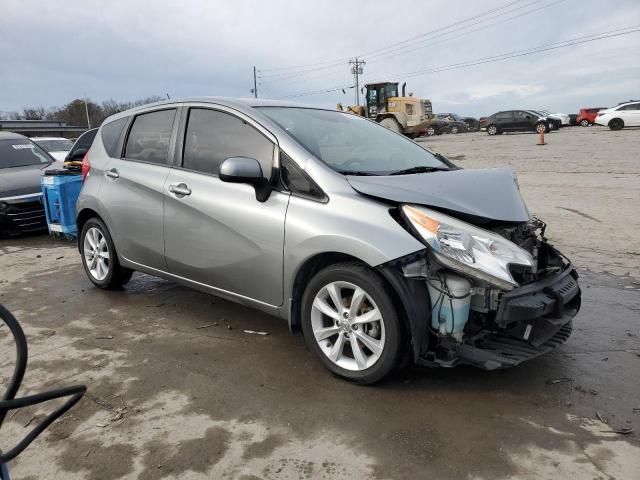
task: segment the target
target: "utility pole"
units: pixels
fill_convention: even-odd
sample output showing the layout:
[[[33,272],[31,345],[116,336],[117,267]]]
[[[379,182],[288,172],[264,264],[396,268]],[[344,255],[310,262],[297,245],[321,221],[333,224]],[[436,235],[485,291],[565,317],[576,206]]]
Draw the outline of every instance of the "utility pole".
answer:
[[[258,98],[257,82],[256,67],[257,66],[253,66],[253,82],[254,86],[253,88],[254,98]]]
[[[363,75],[363,67],[365,64],[365,60],[360,60],[356,56],[355,59],[350,60],[349,63],[351,66],[351,73],[355,76],[356,104],[358,106],[360,105],[359,94],[360,94],[359,87],[359,75]]]
[[[85,106],[85,110],[88,128],[89,129],[91,129],[90,119],[88,110],[88,106],[86,94],[85,92],[84,100]]]

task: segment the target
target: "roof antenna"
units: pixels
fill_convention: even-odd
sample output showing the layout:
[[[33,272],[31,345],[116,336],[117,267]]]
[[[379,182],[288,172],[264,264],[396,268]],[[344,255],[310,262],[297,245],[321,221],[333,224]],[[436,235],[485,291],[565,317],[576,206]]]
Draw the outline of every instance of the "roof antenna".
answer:
[[[168,98],[170,101],[170,97],[168,93],[166,93],[167,100]]]

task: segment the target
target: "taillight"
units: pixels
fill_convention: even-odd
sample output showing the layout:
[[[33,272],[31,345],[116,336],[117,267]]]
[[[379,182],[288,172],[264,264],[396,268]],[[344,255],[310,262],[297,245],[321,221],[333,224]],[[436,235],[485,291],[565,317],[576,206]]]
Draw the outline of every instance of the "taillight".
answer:
[[[89,173],[91,167],[89,161],[89,152],[87,152],[84,156],[82,162],[82,168],[81,168],[83,183]]]

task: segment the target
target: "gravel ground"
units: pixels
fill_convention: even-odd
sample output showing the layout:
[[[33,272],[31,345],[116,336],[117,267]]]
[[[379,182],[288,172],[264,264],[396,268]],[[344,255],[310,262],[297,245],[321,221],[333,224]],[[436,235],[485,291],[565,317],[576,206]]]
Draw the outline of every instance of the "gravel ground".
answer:
[[[638,280],[638,155],[640,130],[615,132],[593,128],[570,128],[547,136],[547,146],[537,148],[535,135],[506,135],[494,138],[482,133],[429,138],[426,143],[467,168],[512,165],[518,172],[522,190],[532,211],[547,220],[549,235],[580,267],[584,301],[572,337],[559,350],[513,369],[489,372],[468,368],[430,370],[408,369],[371,388],[352,385],[328,374],[283,322],[255,311],[142,274],[136,274],[124,290],[107,292],[93,288],[83,274],[75,246],[41,236],[0,241],[0,301],[16,314],[28,333],[31,356],[22,394],[82,382],[90,389],[79,405],[40,437],[11,467],[15,479],[276,479],[556,479],[560,478],[636,480],[640,471],[640,404],[640,284]],[[26,433],[53,405],[22,410],[10,417],[0,433],[0,448],[7,448]],[[0,328],[0,385],[6,384],[13,358],[6,327]],[[245,330],[269,332],[267,336],[248,335]],[[631,427],[630,437],[613,432]]]

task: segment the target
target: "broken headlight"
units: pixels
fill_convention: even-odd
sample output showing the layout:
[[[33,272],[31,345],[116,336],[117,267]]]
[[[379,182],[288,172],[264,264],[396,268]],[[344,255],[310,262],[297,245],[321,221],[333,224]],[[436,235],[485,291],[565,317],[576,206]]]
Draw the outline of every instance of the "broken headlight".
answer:
[[[500,287],[510,289],[518,285],[512,276],[508,268],[509,264],[515,264],[529,266],[533,266],[533,258],[528,252],[501,236],[436,211],[419,206],[411,205],[403,205],[402,210],[404,215],[424,241],[430,248],[439,262],[450,268],[481,279]]]

